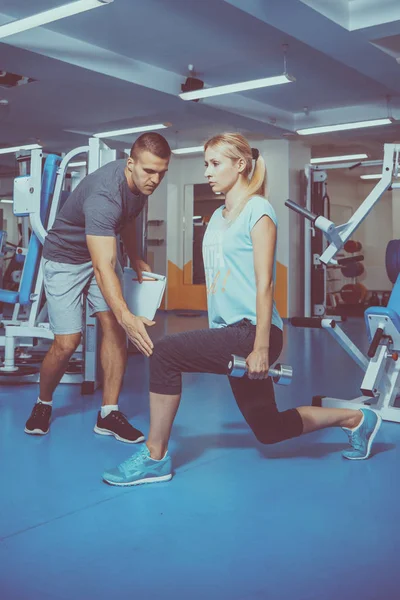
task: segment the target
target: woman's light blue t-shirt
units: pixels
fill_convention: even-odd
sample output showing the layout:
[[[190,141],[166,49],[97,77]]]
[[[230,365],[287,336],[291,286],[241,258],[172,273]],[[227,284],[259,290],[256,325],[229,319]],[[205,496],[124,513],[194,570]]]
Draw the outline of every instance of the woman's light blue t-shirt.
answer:
[[[251,231],[260,218],[266,215],[277,225],[277,220],[275,212],[268,200],[260,196],[254,196],[249,200],[240,214],[231,224],[222,216],[223,206],[217,209],[213,214],[209,222],[203,241],[203,257],[206,281],[209,324],[210,328],[219,328],[238,322],[245,318],[249,320],[256,326],[256,285],[253,250]],[[282,329],[283,323],[273,301],[272,324]],[[274,253],[273,278],[275,284],[276,272],[276,252]]]

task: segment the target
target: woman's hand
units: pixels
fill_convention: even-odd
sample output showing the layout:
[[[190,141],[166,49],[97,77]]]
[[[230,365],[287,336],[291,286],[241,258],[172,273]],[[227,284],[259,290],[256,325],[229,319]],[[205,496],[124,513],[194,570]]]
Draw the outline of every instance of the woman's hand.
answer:
[[[252,351],[246,359],[246,363],[248,371],[247,375],[249,379],[265,379],[268,377],[269,363],[269,347],[265,347]]]

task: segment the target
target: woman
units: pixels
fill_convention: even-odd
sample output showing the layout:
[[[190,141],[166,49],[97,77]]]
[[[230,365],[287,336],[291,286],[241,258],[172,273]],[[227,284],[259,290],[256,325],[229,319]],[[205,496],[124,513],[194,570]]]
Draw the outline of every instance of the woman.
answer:
[[[228,378],[237,403],[245,419],[259,441],[265,444],[271,444],[322,428],[333,426],[343,427],[348,434],[351,448],[342,454],[349,459],[368,459],[373,441],[381,423],[381,418],[370,409],[354,410],[305,406],[280,412],[276,408],[272,379],[268,376],[268,367],[275,362],[282,349],[282,321],[277,311],[274,300],[277,224],[275,212],[265,197],[266,170],[264,161],[256,149],[252,150],[243,135],[227,133],[213,137],[205,145],[205,174],[214,192],[225,194],[225,205],[215,211],[209,223],[203,242],[203,256],[206,278],[208,305],[209,329],[181,333],[165,337],[155,344],[150,366],[150,410],[151,422],[149,438],[143,449],[117,467],[104,473],[102,478],[108,483],[121,486],[169,480],[172,476],[171,458],[168,453],[168,443],[173,422],[180,403],[182,372],[197,372],[226,374],[229,360],[232,354],[246,357],[248,375],[242,378]]]

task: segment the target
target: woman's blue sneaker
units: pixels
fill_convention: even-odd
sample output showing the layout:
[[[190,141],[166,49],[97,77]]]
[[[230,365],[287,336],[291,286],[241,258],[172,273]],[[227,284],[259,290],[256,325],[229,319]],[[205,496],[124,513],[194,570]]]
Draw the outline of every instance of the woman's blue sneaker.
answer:
[[[162,460],[155,460],[150,457],[149,448],[145,445],[142,449],[113,469],[103,472],[103,480],[111,485],[120,486],[128,486],[166,481],[172,479],[172,468],[171,459],[167,452]]]
[[[349,438],[349,442],[352,448],[342,452],[343,457],[352,460],[360,460],[367,459],[370,455],[372,445],[383,419],[372,410],[368,409],[361,409],[361,413],[363,414],[363,419],[358,427],[354,429],[343,428]]]

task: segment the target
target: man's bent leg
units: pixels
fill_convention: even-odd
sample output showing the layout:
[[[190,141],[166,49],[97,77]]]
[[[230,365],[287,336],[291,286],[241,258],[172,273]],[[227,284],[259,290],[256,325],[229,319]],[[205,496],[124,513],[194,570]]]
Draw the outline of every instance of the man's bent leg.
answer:
[[[80,331],[79,333],[56,335],[52,345],[45,357],[40,372],[40,389],[39,400],[34,406],[31,414],[25,426],[25,432],[31,434],[42,435],[48,433],[52,409],[52,399],[54,391],[62,378],[68,365],[69,360],[76,350],[80,342],[81,336]]]
[[[82,315],[82,294],[93,270],[91,263],[78,264],[60,263],[49,260],[43,260],[43,273],[49,320],[50,327],[54,334],[54,341],[42,364],[40,375],[40,392],[39,397],[26,424],[25,433],[42,435],[48,432],[51,415],[53,393],[65,372],[69,361],[81,341]]]
[[[40,374],[40,392],[39,397],[44,402],[51,402],[55,390],[63,376],[67,368],[69,361],[79,345],[81,338],[81,333],[60,335],[56,335],[52,345],[45,357],[42,364]]]

